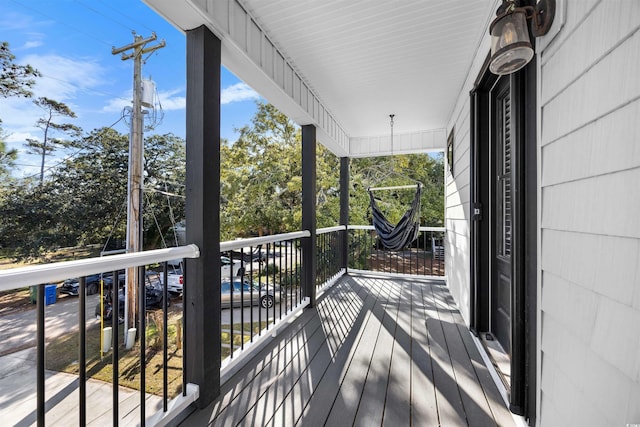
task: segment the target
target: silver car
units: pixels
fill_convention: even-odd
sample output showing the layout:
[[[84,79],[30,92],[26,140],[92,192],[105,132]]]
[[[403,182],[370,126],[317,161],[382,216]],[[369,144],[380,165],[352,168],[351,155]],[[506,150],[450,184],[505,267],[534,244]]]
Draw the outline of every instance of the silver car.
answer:
[[[223,280],[221,284],[221,305],[223,308],[236,307],[255,305],[259,305],[263,308],[271,308],[275,303],[279,301],[279,294],[278,290],[279,286],[264,286],[260,286],[258,283],[247,280],[241,281],[239,278],[233,281],[233,289],[229,280]]]

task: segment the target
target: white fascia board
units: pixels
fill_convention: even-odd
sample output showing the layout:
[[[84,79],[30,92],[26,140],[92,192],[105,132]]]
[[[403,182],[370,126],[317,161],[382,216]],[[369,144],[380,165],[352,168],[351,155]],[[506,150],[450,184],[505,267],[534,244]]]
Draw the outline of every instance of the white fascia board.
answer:
[[[380,136],[354,137],[350,138],[349,145],[349,156],[353,158],[364,157],[370,157],[394,155],[433,152],[441,152],[446,150],[447,138],[446,128],[394,134],[392,143],[390,134]]]
[[[206,21],[200,8],[192,2],[185,0],[141,0],[149,7],[180,31],[185,32],[188,30],[197,28],[202,25],[207,25],[213,33],[221,39],[222,35],[209,25]]]

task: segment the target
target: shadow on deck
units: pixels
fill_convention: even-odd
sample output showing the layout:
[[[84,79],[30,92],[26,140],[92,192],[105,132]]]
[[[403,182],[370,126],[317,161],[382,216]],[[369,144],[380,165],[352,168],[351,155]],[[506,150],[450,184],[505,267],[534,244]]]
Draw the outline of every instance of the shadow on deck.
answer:
[[[514,423],[446,287],[444,282],[345,275],[319,299],[316,307],[305,312],[222,386],[220,397],[205,409],[194,412],[181,424],[187,426],[220,425],[328,426],[373,425],[449,425],[506,426]]]

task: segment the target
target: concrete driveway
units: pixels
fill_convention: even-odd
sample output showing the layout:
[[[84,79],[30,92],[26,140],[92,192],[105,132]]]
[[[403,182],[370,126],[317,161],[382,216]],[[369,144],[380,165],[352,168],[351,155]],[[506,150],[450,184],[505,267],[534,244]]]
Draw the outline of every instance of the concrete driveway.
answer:
[[[12,352],[31,347],[36,346],[36,334],[37,326],[36,322],[37,314],[34,306],[34,310],[28,310],[0,317],[0,356],[12,353]],[[49,305],[45,307],[45,336],[47,341],[71,331],[78,330],[78,315],[79,299],[75,297],[62,296],[57,299],[56,303]],[[99,294],[87,296],[85,317],[88,326],[98,323],[94,315],[95,307],[99,300]]]
[[[32,309],[0,317],[0,420],[2,425],[30,426],[36,424],[36,310]],[[78,425],[78,376],[61,372],[45,371],[46,409],[46,425]],[[45,334],[47,342],[65,333],[78,330],[78,298],[63,296],[54,304],[45,307]],[[97,380],[87,379],[87,425],[110,425],[112,418],[112,384]],[[139,425],[140,392],[120,386],[119,391],[119,403],[120,425]],[[100,322],[94,316],[95,307],[99,300],[99,295],[87,296],[85,318],[89,327]],[[147,393],[145,405],[148,419],[161,409],[162,398]]]

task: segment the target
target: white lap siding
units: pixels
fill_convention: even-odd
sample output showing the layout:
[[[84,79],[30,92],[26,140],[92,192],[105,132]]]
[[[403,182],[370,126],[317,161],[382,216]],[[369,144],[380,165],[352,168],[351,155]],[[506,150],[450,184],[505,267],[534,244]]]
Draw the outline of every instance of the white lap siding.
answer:
[[[567,19],[563,29],[541,54],[540,97],[541,211],[541,381],[540,424],[544,426],[569,425],[595,426],[640,423],[640,52],[640,2],[627,0],[615,1],[591,1],[573,0],[566,2]]]

